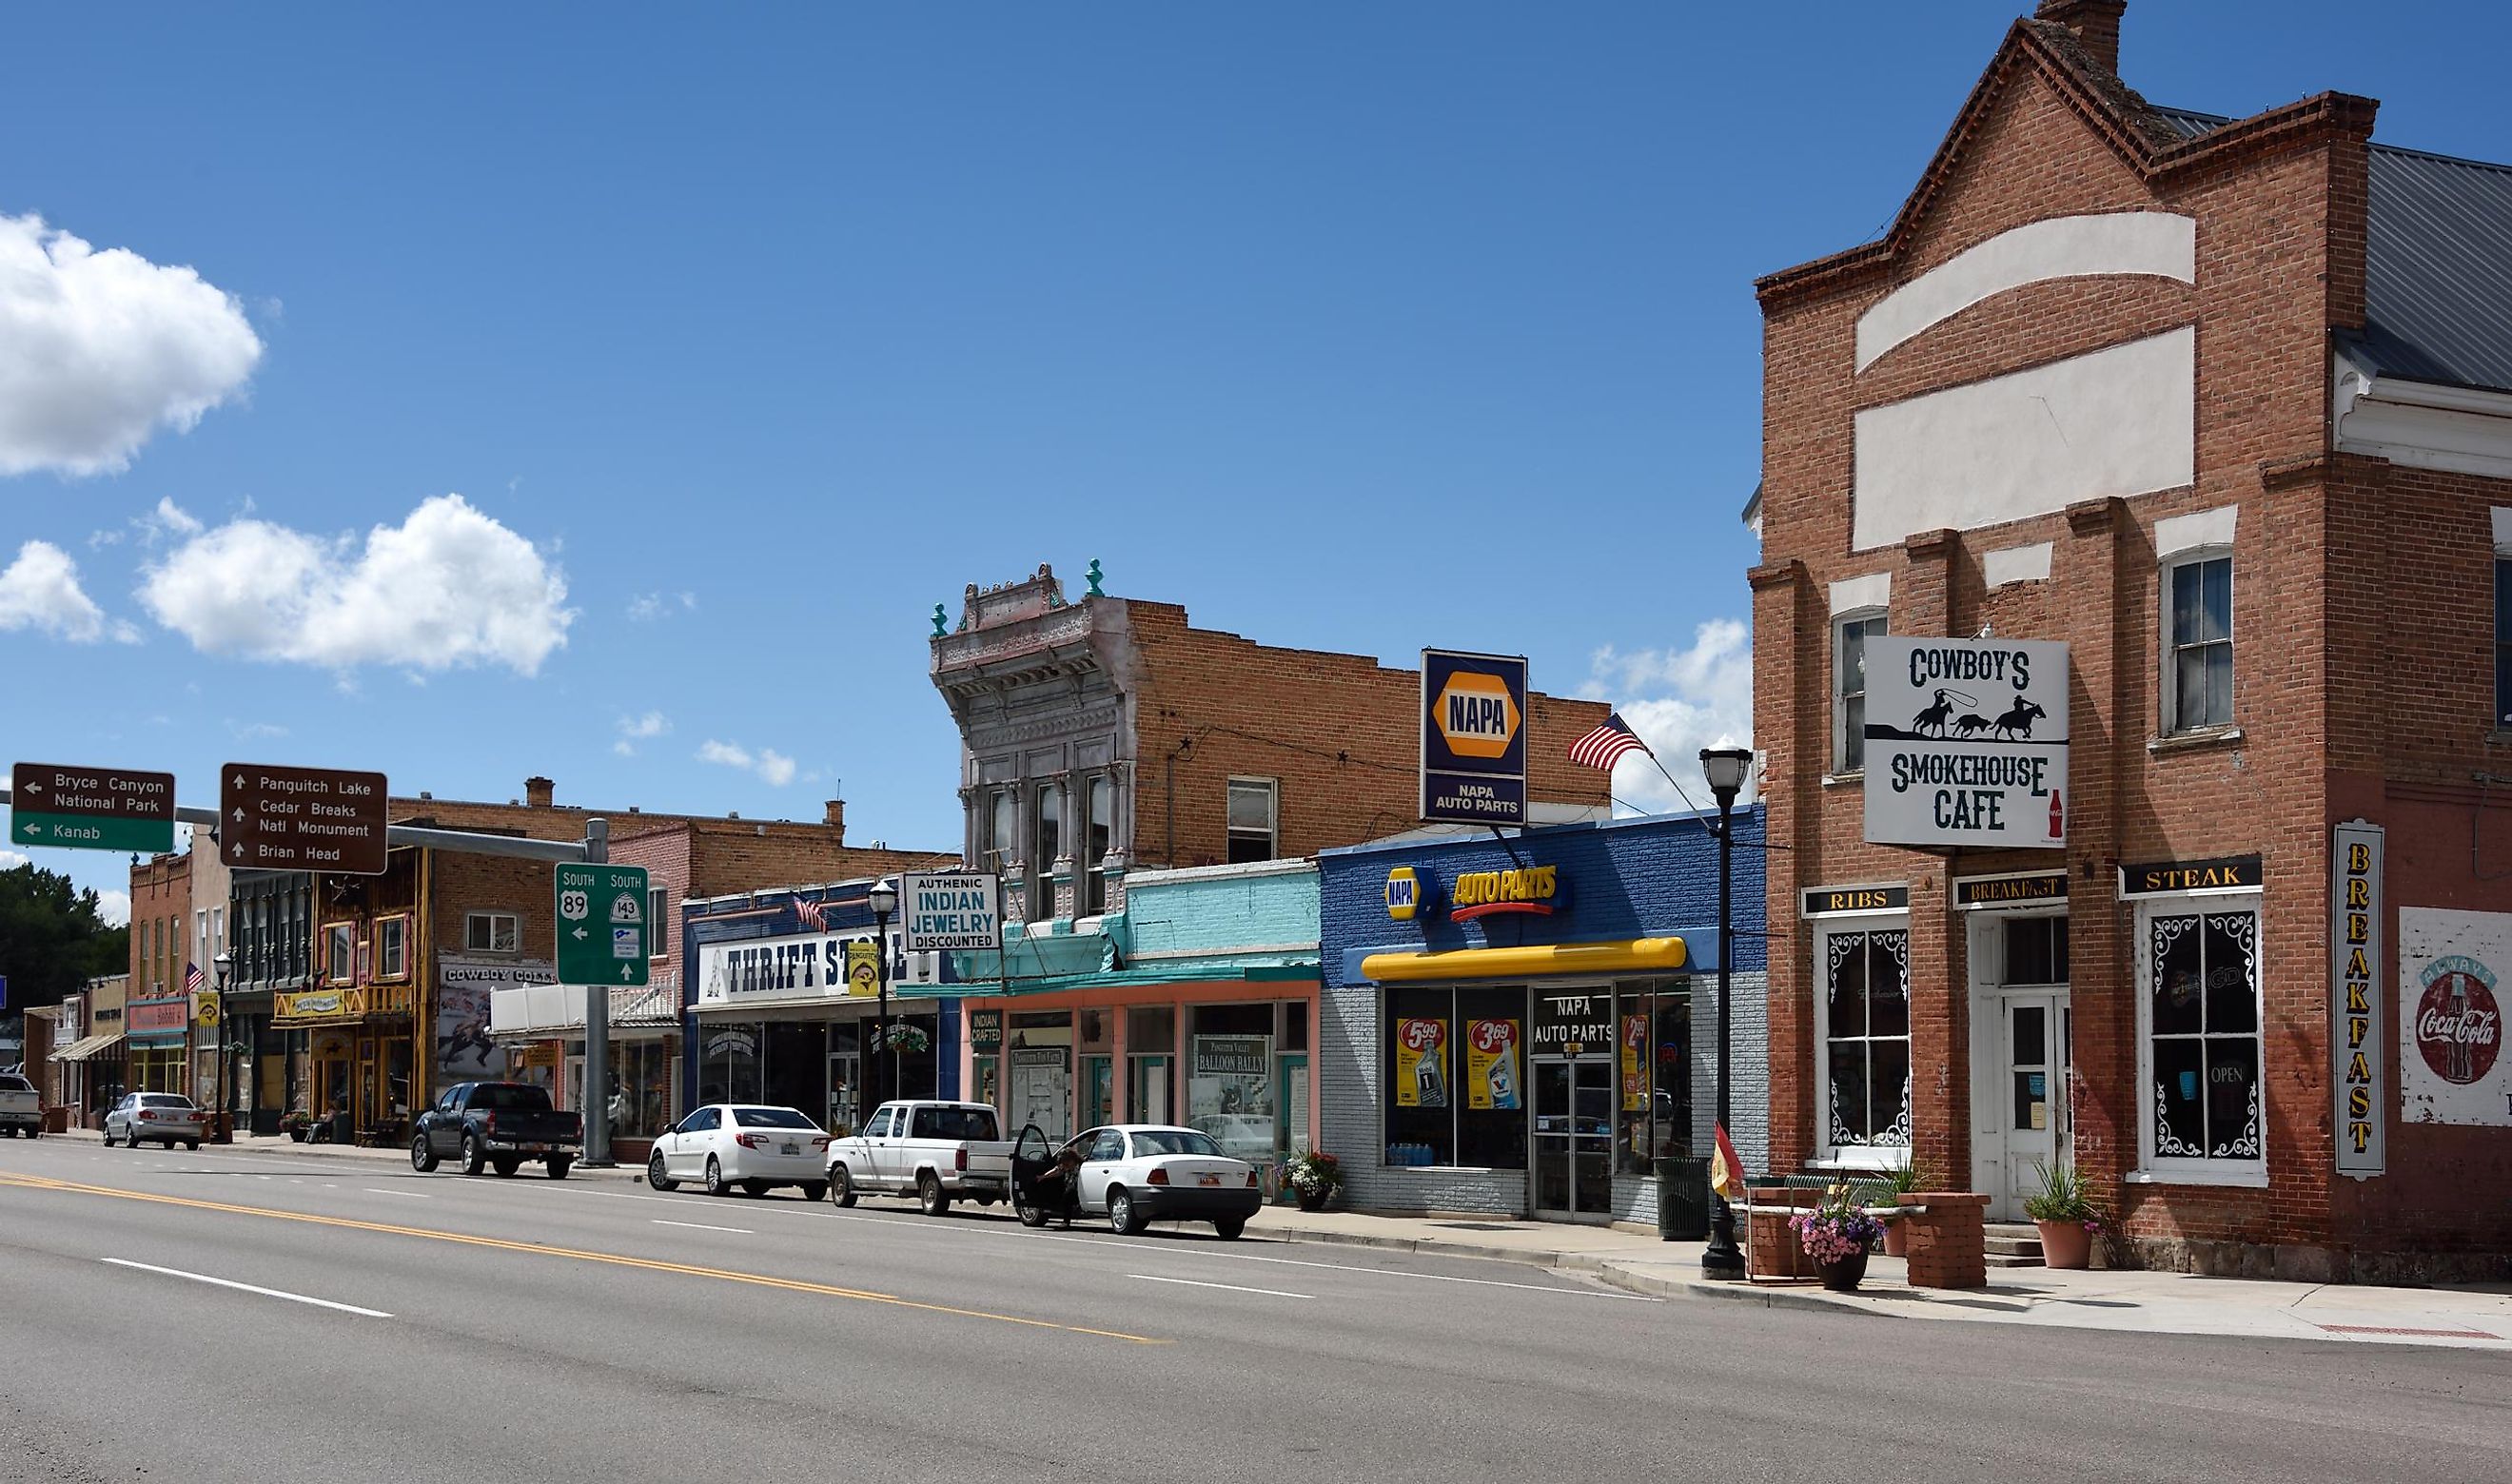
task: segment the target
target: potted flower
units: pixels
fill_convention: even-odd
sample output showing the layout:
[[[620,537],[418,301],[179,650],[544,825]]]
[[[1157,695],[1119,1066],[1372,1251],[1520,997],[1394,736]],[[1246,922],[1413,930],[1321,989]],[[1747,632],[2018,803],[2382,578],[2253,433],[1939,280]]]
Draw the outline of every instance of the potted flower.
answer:
[[[2087,1197],[2088,1185],[2073,1165],[2036,1162],[2035,1168],[2041,1189],[2027,1195],[2023,1208],[2039,1231],[2045,1263],[2054,1269],[2083,1269],[2089,1266],[2092,1237],[2100,1230],[2100,1221]]]
[[[305,1141],[314,1121],[311,1113],[302,1109],[293,1109],[283,1113],[279,1121],[280,1130],[293,1141],[300,1143]]]
[[[1866,1212],[1857,1201],[1849,1184],[1835,1184],[1827,1188],[1820,1205],[1790,1217],[1790,1225],[1798,1233],[1802,1249],[1815,1263],[1819,1278],[1825,1289],[1842,1292],[1854,1291],[1863,1279],[1870,1245],[1884,1233],[1884,1224]]]
[[[1932,1189],[1933,1173],[1913,1152],[1904,1163],[1886,1172],[1885,1190],[1896,1206],[1908,1204],[1914,1192]],[[1906,1218],[1897,1212],[1886,1217],[1882,1241],[1882,1253],[1889,1257],[1906,1257],[1907,1239]]]
[[[1284,1166],[1284,1180],[1293,1190],[1299,1208],[1307,1213],[1323,1210],[1343,1184],[1339,1161],[1331,1154],[1309,1150],[1294,1155]]]

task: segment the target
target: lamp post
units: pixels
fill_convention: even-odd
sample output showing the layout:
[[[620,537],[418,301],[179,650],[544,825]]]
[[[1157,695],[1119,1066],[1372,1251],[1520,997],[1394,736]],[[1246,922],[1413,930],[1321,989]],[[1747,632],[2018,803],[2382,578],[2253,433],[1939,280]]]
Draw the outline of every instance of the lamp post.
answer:
[[[876,1056],[865,1060],[866,1070],[873,1068],[884,1053],[888,1064],[882,1071],[875,1098],[867,1106],[878,1107],[880,1101],[893,1097],[898,1084],[896,1055],[889,1043],[887,1017],[887,952],[886,923],[898,907],[899,893],[894,879],[876,881],[869,893],[868,901],[876,921],[876,960],[877,1013],[874,1042]]]
[[[1732,809],[1750,768],[1753,754],[1748,748],[1703,749],[1699,760],[1719,810],[1719,944],[1717,1032],[1717,1127],[1723,1131],[1732,1119],[1731,1065],[1732,915]],[[1701,1261],[1705,1277],[1733,1280],[1747,1277],[1746,1264],[1736,1242],[1734,1210],[1722,1192],[1712,1190],[1712,1235]]]
[[[227,1091],[229,1048],[227,991],[233,963],[232,954],[223,948],[212,959],[216,975],[218,1054],[217,1094],[217,1124],[216,1143],[232,1142],[231,1104]]]

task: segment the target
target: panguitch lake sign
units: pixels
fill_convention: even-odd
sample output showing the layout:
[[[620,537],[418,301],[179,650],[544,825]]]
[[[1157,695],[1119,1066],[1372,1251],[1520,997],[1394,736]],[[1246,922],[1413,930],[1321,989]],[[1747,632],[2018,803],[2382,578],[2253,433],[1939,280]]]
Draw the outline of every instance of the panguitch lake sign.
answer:
[[[2067,645],[2062,643],[1876,636],[1865,642],[1864,837],[1870,842],[1938,846],[1960,845],[2055,848],[2064,847],[2069,687]]]

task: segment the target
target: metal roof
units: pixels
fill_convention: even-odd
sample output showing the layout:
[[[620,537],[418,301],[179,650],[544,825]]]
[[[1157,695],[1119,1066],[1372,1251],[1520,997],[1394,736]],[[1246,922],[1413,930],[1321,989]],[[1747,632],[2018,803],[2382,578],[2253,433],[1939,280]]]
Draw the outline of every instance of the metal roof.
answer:
[[[2512,168],[2375,143],[2368,150],[2367,330],[2349,338],[2351,352],[2377,372],[2413,380],[2512,391]],[[2196,138],[2233,120],[2184,109],[2155,108],[2150,111],[2181,138]]]

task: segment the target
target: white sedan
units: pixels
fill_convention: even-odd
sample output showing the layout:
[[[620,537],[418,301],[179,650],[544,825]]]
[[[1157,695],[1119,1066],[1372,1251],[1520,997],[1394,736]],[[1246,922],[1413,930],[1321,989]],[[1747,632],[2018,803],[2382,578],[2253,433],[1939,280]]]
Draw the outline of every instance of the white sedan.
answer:
[[[206,1115],[188,1097],[179,1094],[138,1092],[127,1094],[107,1112],[103,1123],[104,1143],[110,1148],[119,1138],[136,1151],[144,1140],[157,1142],[171,1151],[178,1141],[196,1152],[205,1136]]]
[[[654,1141],[647,1168],[647,1183],[656,1191],[671,1191],[686,1180],[701,1181],[709,1194],[723,1195],[737,1188],[755,1198],[777,1187],[797,1187],[807,1200],[817,1202],[828,1194],[826,1164],[831,1137],[801,1111],[783,1107],[720,1104],[698,1108]]]
[[[1105,1215],[1112,1230],[1124,1234],[1138,1234],[1154,1220],[1209,1221],[1222,1239],[1236,1239],[1264,1200],[1255,1166],[1225,1154],[1211,1136],[1197,1129],[1163,1125],[1110,1125],[1083,1132],[1067,1146],[1080,1160],[1074,1177],[1078,1212]],[[1021,1212],[1023,1220],[1040,1226],[1051,1212],[1040,1212],[1034,1222],[1028,1209]]]

